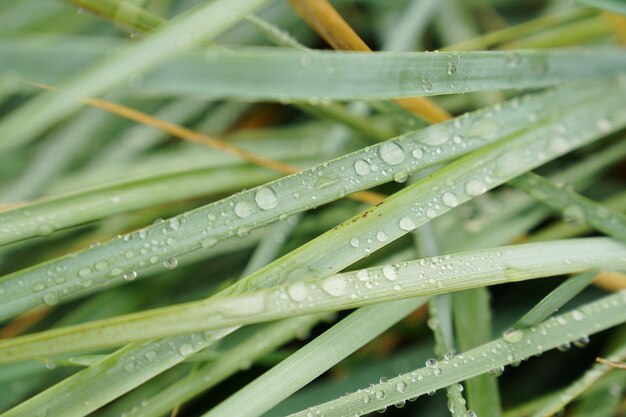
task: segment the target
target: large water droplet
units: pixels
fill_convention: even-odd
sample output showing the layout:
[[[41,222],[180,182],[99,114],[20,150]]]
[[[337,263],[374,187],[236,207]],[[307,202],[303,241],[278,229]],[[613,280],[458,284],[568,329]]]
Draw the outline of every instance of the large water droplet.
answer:
[[[394,265],[385,265],[382,269],[383,274],[388,280],[392,281],[397,279],[398,275],[398,271],[396,266]]]
[[[278,200],[276,195],[274,191],[267,187],[262,187],[258,189],[258,190],[255,196],[255,200],[257,204],[261,209],[265,210],[269,210],[275,208],[278,204]]]
[[[381,144],[379,149],[379,153],[381,157],[387,164],[392,165],[396,165],[402,162],[405,158],[405,154],[403,150],[397,143],[388,141]]]
[[[58,303],[59,299],[57,295],[53,293],[46,293],[48,294],[44,294],[42,298],[45,304],[50,305],[54,305]]]

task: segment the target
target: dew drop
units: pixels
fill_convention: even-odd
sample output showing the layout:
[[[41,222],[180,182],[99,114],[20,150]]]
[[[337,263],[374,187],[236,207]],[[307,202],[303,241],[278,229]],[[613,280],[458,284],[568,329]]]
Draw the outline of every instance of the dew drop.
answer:
[[[370,403],[371,401],[371,397],[369,395],[365,395],[363,398],[363,402],[366,404]]]
[[[335,297],[343,295],[346,291],[347,283],[346,279],[342,276],[334,276],[329,278],[322,282],[321,286],[324,291],[330,295]]]
[[[442,203],[446,206],[452,208],[456,207],[459,203],[458,199],[454,193],[450,192],[444,192],[442,196]]]
[[[376,391],[375,395],[377,399],[383,399],[385,396],[385,392],[383,391]]]
[[[455,65],[451,62],[449,62],[447,71],[448,75],[452,75],[456,73],[457,69]]]
[[[471,180],[466,183],[465,190],[468,195],[475,197],[480,195],[486,192],[487,191],[487,187],[486,186],[483,182],[476,180]]]
[[[288,287],[287,291],[289,296],[292,300],[297,302],[302,301],[306,299],[308,295],[308,291],[305,285],[301,283],[296,283]]]
[[[57,295],[53,293],[48,293],[44,295],[43,294],[42,300],[43,298],[44,303],[48,305],[56,305],[59,301],[59,299]]]
[[[124,274],[123,277],[126,281],[132,281],[137,278],[138,275],[136,271],[131,271],[131,272]]]
[[[194,351],[193,347],[192,345],[188,343],[185,343],[181,345],[178,350],[181,356],[187,356],[193,353]]]
[[[362,176],[366,175],[370,173],[370,164],[364,160],[357,160],[354,165],[355,171],[358,175]]]
[[[504,341],[508,343],[512,344],[520,342],[523,338],[523,331],[519,329],[512,328],[505,331],[502,336]]]
[[[424,155],[424,151],[420,148],[417,148],[412,151],[412,156],[416,159],[422,159]]]
[[[360,239],[358,237],[354,237],[350,239],[350,245],[355,248],[358,248],[360,245]]]
[[[582,336],[574,341],[573,343],[575,347],[579,348],[583,348],[587,346],[589,344],[590,340],[588,336]]]
[[[438,362],[437,360],[433,358],[429,358],[425,363],[426,367],[433,369],[438,367]]]
[[[252,214],[253,210],[252,206],[248,203],[243,201],[240,201],[235,205],[234,210],[235,214],[240,218],[246,218],[250,216]]]
[[[376,235],[376,239],[380,242],[384,242],[387,240],[387,236],[385,232],[383,231],[378,231]]]
[[[367,270],[361,270],[356,273],[356,277],[361,281],[368,281],[369,279],[370,278]]]
[[[276,195],[274,191],[267,187],[262,187],[258,189],[258,190],[255,196],[255,200],[257,204],[261,209],[265,210],[269,210],[275,208],[278,204],[278,200]]]
[[[409,217],[402,217],[400,220],[399,225],[400,229],[407,231],[411,231],[415,229],[416,225],[414,221]]]
[[[383,274],[388,280],[393,281],[397,279],[398,275],[397,267],[393,265],[385,265],[382,269]]]
[[[406,391],[407,387],[407,385],[405,382],[401,381],[396,384],[396,388],[398,392],[402,393]]]
[[[171,270],[176,268],[178,264],[178,262],[177,258],[173,257],[171,257],[165,260],[164,259],[163,265],[166,269],[170,269]]]
[[[388,141],[381,144],[379,151],[380,156],[387,164],[392,165],[396,165],[402,162],[405,158],[405,154],[403,150],[397,143]]]

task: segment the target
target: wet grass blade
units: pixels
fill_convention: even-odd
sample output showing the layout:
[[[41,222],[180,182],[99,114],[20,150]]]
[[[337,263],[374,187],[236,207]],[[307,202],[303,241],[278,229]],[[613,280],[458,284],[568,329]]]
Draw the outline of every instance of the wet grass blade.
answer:
[[[591,271],[568,279],[552,291],[518,321],[512,327],[523,329],[537,324],[545,320],[555,312],[587,287],[597,275],[597,271]]]
[[[582,336],[587,336],[626,321],[626,299],[623,293],[617,293],[585,305],[578,309],[551,319],[518,333],[514,339],[510,337],[498,339],[469,351],[464,352],[449,360],[440,362],[399,376],[381,384],[377,384],[326,403],[289,415],[293,417],[304,417],[309,413],[318,412],[328,417],[338,417],[358,412],[363,414],[410,399],[492,370],[497,370],[514,362],[523,360],[561,345],[573,341]]]

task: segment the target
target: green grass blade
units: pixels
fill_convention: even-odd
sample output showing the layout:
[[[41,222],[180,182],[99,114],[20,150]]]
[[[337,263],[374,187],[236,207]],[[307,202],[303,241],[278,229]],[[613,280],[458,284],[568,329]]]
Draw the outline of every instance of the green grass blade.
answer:
[[[517,145],[526,147],[530,144],[529,152],[533,155],[543,154],[545,159],[539,161],[535,158],[524,167],[517,167],[520,171],[510,172],[511,177],[562,154],[573,147],[581,146],[598,137],[600,133],[590,128],[596,120],[620,107],[619,98],[623,94],[619,89],[619,84],[609,81],[604,88],[600,82],[587,85],[594,94],[583,99],[595,98],[592,106],[589,102],[581,113],[574,111],[577,94],[586,92],[585,86],[577,86],[568,99],[559,106],[547,99],[542,104],[551,104],[528,112],[529,100],[511,104],[525,109],[514,117],[506,117],[508,106],[503,106],[498,114],[503,117],[503,124],[497,127],[499,132],[510,134],[509,128],[516,124],[526,126],[528,116],[533,114],[541,120],[540,116],[554,109],[553,121],[534,130],[533,135],[521,134],[510,138],[491,149],[486,149],[449,167],[440,178],[442,187],[448,179],[454,184],[458,174],[457,183],[464,188],[469,178],[479,173],[483,167],[495,169],[494,163],[509,151],[515,150]],[[178,350],[184,346],[183,352],[188,352],[188,345],[200,349],[221,335],[213,332],[209,341],[203,341],[202,335],[183,336],[127,348],[111,356],[97,366],[88,368],[32,399],[28,407],[48,408],[52,410],[64,410],[67,405],[57,400],[69,387],[80,386],[85,395],[98,393],[98,403],[103,404],[185,359]],[[365,251],[356,253],[346,242],[363,225],[363,230],[375,230],[387,226],[374,221],[376,212],[390,205],[386,203],[374,210],[368,212],[368,216],[361,218],[356,226],[349,223],[339,228],[348,232],[331,245],[329,239],[317,239],[297,251],[287,259],[295,260],[280,278],[269,274],[271,267],[261,271],[236,288],[240,289],[256,287],[261,280],[275,283],[278,278],[294,281],[311,275],[314,271],[303,269],[302,265],[316,265],[322,258],[325,269],[315,275],[326,276],[367,255]],[[427,186],[415,184],[405,192],[399,193],[395,200],[400,207],[412,206],[416,197],[415,192],[422,198],[435,198],[431,183]],[[565,145],[550,140],[550,132],[559,122],[571,123],[572,129],[582,134]],[[73,415],[83,415],[97,406],[97,402],[85,408],[77,397],[72,405]],[[394,231],[394,236],[389,237],[388,242],[408,231],[395,229],[404,214],[389,219],[389,230]],[[424,213],[410,218],[413,223],[403,222],[409,229],[428,220]],[[138,359],[151,352],[156,352],[158,360],[151,363]],[[123,367],[130,363],[135,369],[132,374],[128,374]],[[621,118],[615,117],[615,128],[621,127]],[[383,245],[380,241],[369,249],[375,249]],[[483,122],[480,131],[484,130],[490,124]],[[337,248],[347,248],[348,252],[342,253]],[[393,203],[391,213],[397,210]],[[508,180],[506,174],[502,181]],[[121,377],[124,383],[118,383]],[[496,181],[489,186],[496,186]]]
[[[306,281],[224,298],[218,297],[196,302],[187,303],[24,336],[0,342],[0,363],[51,355],[116,346],[134,341],[165,337],[211,329],[217,329],[319,312],[351,308],[376,303],[414,297],[421,297],[480,287],[574,272],[599,267],[625,269],[626,248],[612,239],[571,240],[516,246],[411,262],[334,275],[322,281]],[[468,273],[467,264],[473,265]],[[438,270],[433,277],[432,268]],[[485,335],[478,340],[491,338]]]
[[[88,69],[63,85],[63,93],[45,93],[38,96],[0,121],[0,150],[5,152],[35,139],[38,135],[82,105],[77,99],[97,96],[108,89],[128,80],[131,76],[153,68],[182,52],[181,44],[191,47],[204,40],[210,40],[227,30],[244,16],[269,0],[241,0],[234,5],[228,0],[219,0],[204,5],[178,19],[172,24],[135,45],[123,47],[119,54]]]
[[[616,13],[626,16],[626,5],[623,1],[619,0],[576,0],[580,3],[592,7]]]
[[[415,299],[365,307],[357,310],[294,354],[287,360],[274,367],[204,415],[202,417],[221,417],[232,416],[234,412],[238,417],[257,417],[321,374],[406,316],[424,303],[426,299]],[[315,366],[301,366],[312,362]]]
[[[254,100],[307,100],[314,104],[322,104],[330,100],[381,99],[507,89],[532,88],[561,84],[570,81],[600,77],[619,72],[626,64],[626,54],[621,49],[606,47],[590,49],[535,50],[437,53],[427,52],[385,52],[371,53],[315,51],[315,53],[286,50],[282,48],[250,48],[231,51],[212,49],[204,53],[187,52],[180,56],[177,60],[143,76],[143,84],[139,92],[162,95],[180,95],[213,99],[227,97]],[[17,74],[24,78],[51,83],[58,83],[61,76],[76,70],[77,64],[99,59],[100,49],[89,45],[92,41],[83,39],[70,39],[67,47],[59,40],[57,45],[44,44],[35,37],[32,41],[16,41],[0,43],[0,56],[6,57],[10,65],[5,71]],[[44,62],[37,62],[37,56],[61,63],[45,73],[41,71]],[[354,77],[354,68],[360,68],[359,77]],[[92,42],[102,47],[103,40],[98,39]],[[581,55],[585,57],[585,65],[580,65]],[[66,50],[77,44],[76,51]],[[220,79],[220,83],[209,83],[214,79]],[[254,68],[249,67],[248,62],[255,62]],[[88,91],[78,97],[90,96]],[[109,42],[112,49],[116,42]]]
[[[358,412],[364,414],[429,392],[489,371],[499,369],[516,361],[520,361],[574,340],[582,336],[587,336],[626,321],[626,298],[624,293],[617,293],[585,305],[579,309],[559,316],[524,331],[519,339],[513,340],[497,339],[491,342],[461,354],[447,361],[443,361],[432,367],[425,367],[347,395],[332,401],[292,414],[291,417],[304,417],[309,413],[318,412],[328,417],[337,417],[354,414]]]
[[[536,199],[554,209],[561,211],[563,215],[579,223],[587,223],[591,226],[615,238],[626,242],[626,215],[608,208],[574,192],[557,186],[550,181],[536,174],[529,173],[512,181],[511,184],[523,190]],[[598,128],[602,129],[605,125],[599,123]],[[607,119],[606,123],[611,123]]]
[[[591,369],[569,386],[563,390],[558,397],[544,405],[537,411],[533,415],[533,417],[549,417],[557,413],[573,400],[595,383],[602,377],[615,368],[605,364],[595,364]],[[626,358],[626,344],[616,350],[605,358],[615,362],[623,362]]]
[[[345,195],[389,181],[397,177],[449,160],[526,128],[526,117],[557,118],[562,122],[572,119],[572,126],[582,125],[581,130],[590,136],[572,139],[572,147],[580,146],[599,135],[595,130],[589,132],[587,121],[595,122],[599,115],[614,112],[617,105],[613,101],[620,101],[615,82],[607,81],[545,94],[519,101],[515,100],[498,108],[499,122],[495,122],[489,110],[483,110],[349,154],[332,161],[236,195],[113,240],[101,245],[6,276],[0,282],[0,317],[7,317],[44,303],[52,304],[99,284],[118,281],[126,273],[139,272],[147,267],[188,252],[212,246],[225,239],[237,236],[286,216],[335,200]],[[446,180],[456,184],[457,193],[469,200],[465,187],[475,194],[488,190],[478,179],[468,183],[466,168],[457,168],[445,174]],[[558,140],[557,147],[548,146],[554,141],[535,139],[534,130],[517,137],[517,142],[533,141],[537,151],[546,154],[546,160],[570,150],[570,142]],[[488,153],[489,157],[484,160],[478,155],[472,157],[477,161],[466,164],[494,165],[501,155],[498,148]],[[395,201],[389,209],[399,213],[413,204],[413,196],[405,195]],[[397,228],[403,216],[396,216],[387,223],[397,237],[411,230],[406,220],[403,227]],[[54,227],[54,220],[34,217],[33,229],[47,231]],[[354,250],[345,237],[334,238],[335,249]],[[441,193],[435,192],[426,185],[420,185],[431,199],[439,199]],[[566,104],[582,106],[563,115],[562,107]],[[523,147],[508,142],[502,146],[512,152]],[[421,211],[419,221],[410,220],[416,226],[430,219]],[[20,232],[9,224],[2,231],[9,235]],[[550,130],[548,126],[538,124],[535,131]],[[614,129],[619,128],[621,115],[616,115]],[[603,105],[589,103],[592,98],[603,100]],[[516,174],[515,169],[505,173],[507,180]],[[534,158],[530,166],[534,167],[542,162]],[[299,260],[298,265],[310,264],[309,260]],[[49,283],[50,275],[61,282]],[[382,246],[386,243],[375,239],[375,245]],[[441,207],[443,211],[453,208],[449,205]],[[518,168],[521,173],[524,169],[522,163]],[[582,113],[576,120],[572,115]],[[357,259],[366,253],[358,252]],[[463,201],[459,196],[457,204]]]
[[[568,279],[552,291],[518,321],[512,326],[515,328],[526,328],[538,324],[546,319],[561,307],[587,287],[593,280],[597,273],[596,271],[591,271]]]

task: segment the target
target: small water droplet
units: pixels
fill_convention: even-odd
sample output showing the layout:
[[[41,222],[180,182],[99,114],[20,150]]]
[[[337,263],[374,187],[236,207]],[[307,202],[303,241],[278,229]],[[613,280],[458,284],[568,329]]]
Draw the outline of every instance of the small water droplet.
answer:
[[[512,328],[505,331],[502,336],[504,341],[511,344],[517,343],[523,339],[523,331],[519,329]]]
[[[385,232],[383,231],[378,231],[376,235],[376,239],[380,242],[384,242],[387,240],[387,236]]]
[[[422,159],[424,154],[424,152],[421,148],[417,148],[412,151],[412,156],[416,159]]]
[[[350,245],[355,248],[358,248],[360,245],[360,239],[358,237],[354,237],[350,239]]]
[[[322,289],[330,295],[335,297],[343,295],[346,291],[347,283],[346,279],[342,276],[337,275],[329,278],[323,281],[321,285]]]
[[[396,386],[397,391],[401,393],[405,392],[407,388],[407,384],[405,382],[401,381],[397,383]]]
[[[355,171],[358,175],[362,176],[366,175],[370,173],[370,164],[364,160],[357,160],[354,165]]]
[[[48,294],[44,294],[42,298],[45,304],[50,305],[56,305],[59,301],[59,299],[57,295],[53,293],[46,293]]]
[[[136,271],[131,271],[131,272],[124,274],[123,277],[126,281],[132,281],[137,278],[138,275]]]
[[[178,350],[181,356],[187,356],[193,353],[194,351],[194,349],[192,345],[188,343],[185,343],[181,345]]]
[[[163,265],[166,269],[170,269],[171,270],[176,268],[178,264],[178,262],[177,258],[173,257],[171,257],[165,260],[164,259]]]
[[[456,73],[457,69],[455,65],[451,62],[448,62],[448,67],[447,71],[448,75],[452,75]]]
[[[444,192],[442,196],[442,202],[445,206],[453,208],[457,206],[458,206],[459,202],[458,199],[454,193],[450,192]]]
[[[383,399],[385,397],[385,393],[386,392],[378,390],[380,391],[376,391],[375,395],[377,399]]]
[[[396,266],[394,265],[385,265],[382,269],[383,274],[388,280],[393,281],[397,279],[398,275],[398,271]]]
[[[425,363],[426,367],[433,369],[438,367],[438,362],[437,360],[433,358],[429,358]]]
[[[475,197],[480,195],[486,192],[488,190],[487,189],[486,185],[482,182],[478,180],[471,180],[466,183],[465,190],[468,195]]]

